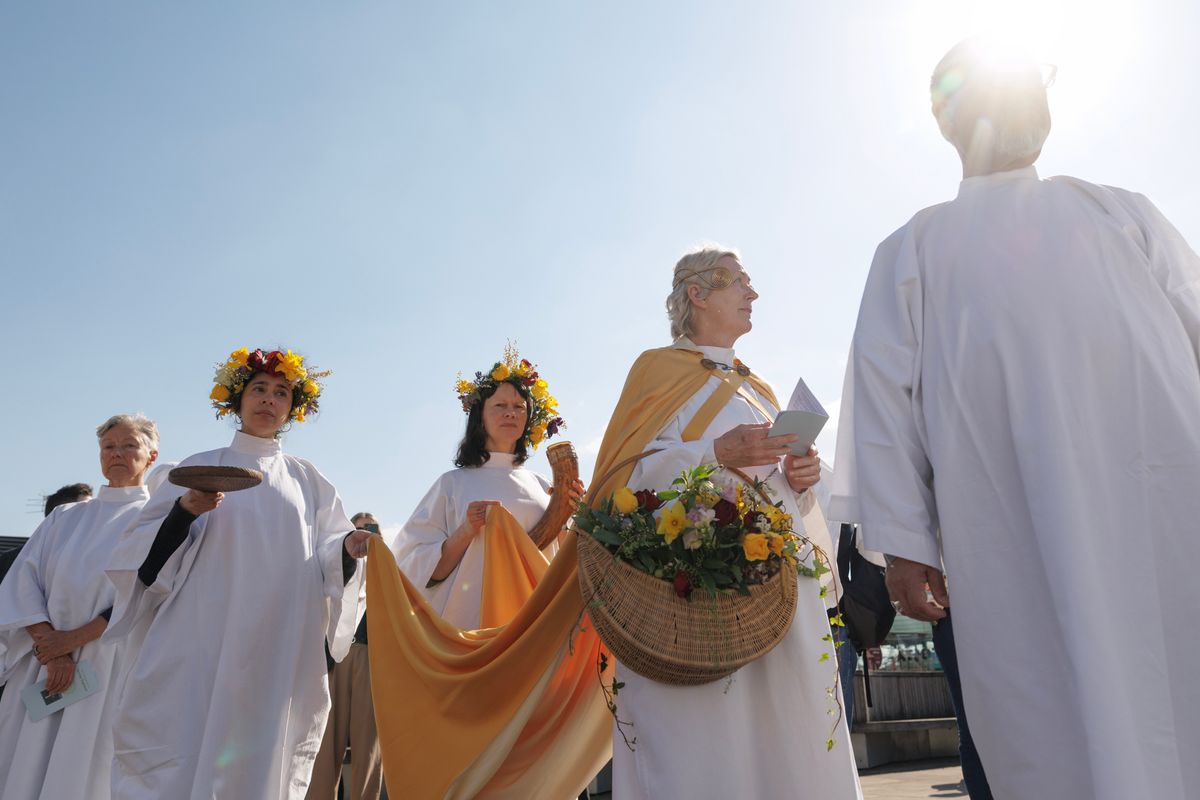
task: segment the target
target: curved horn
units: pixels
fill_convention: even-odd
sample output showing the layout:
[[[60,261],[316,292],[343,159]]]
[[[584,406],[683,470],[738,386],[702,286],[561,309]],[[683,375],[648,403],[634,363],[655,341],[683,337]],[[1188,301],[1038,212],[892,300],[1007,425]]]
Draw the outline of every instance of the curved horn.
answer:
[[[554,490],[549,504],[541,519],[530,529],[529,535],[539,549],[545,548],[557,537],[573,514],[570,493],[571,485],[579,476],[577,455],[571,443],[566,441],[553,444],[547,448],[546,454],[552,470]]]

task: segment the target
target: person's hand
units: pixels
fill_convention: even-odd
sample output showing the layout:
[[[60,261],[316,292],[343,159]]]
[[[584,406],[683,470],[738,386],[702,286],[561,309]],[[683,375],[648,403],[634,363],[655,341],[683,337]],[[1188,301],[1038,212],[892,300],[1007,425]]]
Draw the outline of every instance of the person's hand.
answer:
[[[216,508],[224,498],[224,492],[204,492],[193,489],[189,489],[180,499],[180,505],[187,511],[195,516],[199,516]]]
[[[369,541],[372,536],[377,536],[381,535],[368,530],[360,529],[356,529],[345,537],[344,542],[347,553],[354,558],[362,558],[366,556],[368,552]]]
[[[572,512],[577,510],[585,493],[585,489],[582,480],[576,478],[572,483],[568,491],[568,495]],[[554,492],[554,487],[550,486],[547,491],[551,496]]]
[[[886,573],[886,584],[891,598],[899,613],[914,619],[931,622],[945,618],[949,602],[944,575],[939,568],[902,558],[895,558],[888,567]],[[934,603],[928,600],[927,590],[932,594]]]
[[[810,446],[807,455],[802,457],[789,454],[784,458],[783,465],[784,475],[789,485],[795,492],[800,493],[810,488],[818,483],[820,479],[820,461],[816,447]]]
[[[500,501],[496,500],[482,500],[469,503],[463,526],[469,531],[472,536],[478,533],[484,526],[486,519],[489,506],[497,505],[501,505]]]
[[[61,656],[46,664],[47,676],[44,689],[49,693],[59,693],[64,691],[71,685],[75,672],[75,662],[68,656]]]
[[[789,452],[789,445],[799,440],[798,435],[790,434],[768,438],[770,423],[738,425],[714,441],[714,453],[718,463],[724,466],[737,468],[774,465]]]
[[[73,652],[83,645],[76,630],[62,631],[52,629],[33,634],[33,652],[40,664],[47,665],[52,661]]]

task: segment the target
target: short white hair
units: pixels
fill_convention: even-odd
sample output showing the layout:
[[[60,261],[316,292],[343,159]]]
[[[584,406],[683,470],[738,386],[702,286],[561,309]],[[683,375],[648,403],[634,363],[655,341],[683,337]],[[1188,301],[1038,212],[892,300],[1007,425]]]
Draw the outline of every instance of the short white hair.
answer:
[[[118,425],[129,424],[150,452],[157,452],[159,444],[159,433],[155,422],[139,411],[133,414],[122,414],[114,415],[96,428],[97,439],[101,439],[107,433]]]
[[[974,37],[960,42],[948,51],[935,68],[931,80],[931,94],[941,133],[963,156],[999,166],[1038,156],[1049,134],[1051,125],[1045,81],[1039,65],[1016,48],[986,37]]]
[[[724,248],[719,245],[709,244],[700,247],[684,255],[676,264],[673,272],[672,289],[665,302],[672,339],[694,335],[692,316],[694,307],[687,289],[693,285],[700,288],[702,298],[712,289],[725,287],[713,282],[712,277],[719,261],[726,256],[741,260],[737,251]]]

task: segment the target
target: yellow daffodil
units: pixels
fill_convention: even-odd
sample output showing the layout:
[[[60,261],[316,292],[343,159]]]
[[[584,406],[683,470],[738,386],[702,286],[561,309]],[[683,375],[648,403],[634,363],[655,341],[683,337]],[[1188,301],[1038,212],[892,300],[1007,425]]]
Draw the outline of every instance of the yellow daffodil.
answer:
[[[657,532],[664,537],[667,544],[672,543],[686,527],[688,522],[685,508],[682,503],[676,501],[670,506],[663,510],[657,524]]]
[[[626,514],[631,513],[637,509],[639,504],[636,496],[632,490],[627,487],[622,487],[615,492],[613,496],[613,506],[619,513]]]
[[[230,395],[229,389],[224,385],[219,383],[215,384],[210,394],[210,399],[216,402],[221,403],[225,402],[229,399]]]
[[[231,352],[228,362],[236,367],[243,367],[247,365],[249,354],[248,349],[243,347]]]
[[[535,447],[541,443],[545,437],[546,431],[546,425],[538,425],[530,430],[529,437],[531,444],[535,446]]]
[[[293,413],[293,416],[296,422],[303,423],[305,419],[304,407],[302,406],[296,408]]]
[[[294,353],[289,349],[286,354],[281,354],[276,368],[276,372],[283,374],[288,381],[294,383],[298,381],[303,380],[307,377],[307,373],[303,366],[303,356]]]
[[[508,366],[502,363],[495,366],[491,373],[491,379],[498,382],[506,380],[510,376],[511,372]]]
[[[456,384],[456,392],[459,394],[469,394],[475,390],[475,384],[467,380],[459,379]]]
[[[538,399],[544,399],[548,397],[548,384],[546,380],[538,378],[531,388],[531,392],[534,397]]]
[[[531,366],[524,362],[519,362],[511,369],[515,374],[522,377],[529,373],[530,367]]]
[[[743,542],[743,551],[748,561],[754,561],[765,560],[769,554],[769,546],[766,535],[759,533],[750,533],[745,535]]]
[[[310,396],[319,394],[320,389],[317,383],[310,379],[304,382],[303,387],[303,393]]]

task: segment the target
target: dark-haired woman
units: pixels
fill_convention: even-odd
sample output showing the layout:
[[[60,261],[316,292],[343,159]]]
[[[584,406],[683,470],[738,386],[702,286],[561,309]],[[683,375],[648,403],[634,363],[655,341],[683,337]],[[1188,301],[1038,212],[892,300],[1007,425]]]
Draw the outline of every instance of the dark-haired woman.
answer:
[[[462,630],[479,628],[484,553],[481,536],[489,505],[502,505],[527,532],[539,521],[550,501],[551,482],[523,466],[531,450],[555,433],[562,424],[546,383],[528,361],[519,359],[511,350],[486,374],[477,372],[475,381],[458,381],[459,398],[468,417],[466,431],[455,460],[457,468],[445,473],[436,480],[396,539],[394,547],[398,565],[442,617]],[[542,550],[549,559],[557,550],[556,540]],[[582,496],[583,485],[577,481],[573,497]]]
[[[120,686],[114,722],[113,797],[117,800],[240,798],[298,800],[304,798],[330,706],[324,644],[339,661],[347,652],[356,622],[361,574],[356,559],[365,555],[370,532],[357,530],[346,516],[335,488],[310,462],[282,452],[280,432],[317,412],[321,374],[309,370],[298,353],[240,349],[219,367],[211,398],[218,415],[234,414],[242,423],[230,446],[194,455],[181,465],[253,468],[264,475],[260,485],[227,495],[164,484],[153,495],[114,552],[107,571],[117,594],[107,637],[126,636],[136,651]]]

